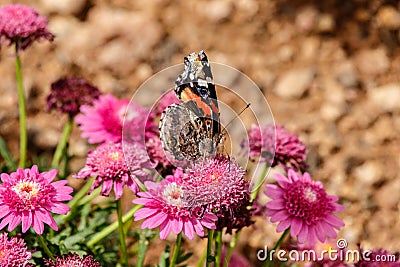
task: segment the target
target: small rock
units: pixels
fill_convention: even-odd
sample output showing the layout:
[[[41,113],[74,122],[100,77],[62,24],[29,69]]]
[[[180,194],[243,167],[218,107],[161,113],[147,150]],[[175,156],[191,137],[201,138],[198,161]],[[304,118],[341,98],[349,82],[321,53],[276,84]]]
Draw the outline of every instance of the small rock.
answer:
[[[336,25],[334,18],[331,14],[322,14],[318,17],[318,21],[316,27],[317,32],[326,33],[332,32],[335,28],[335,23]]]
[[[315,75],[315,69],[311,67],[307,67],[309,68],[304,68],[292,70],[287,71],[281,75],[276,83],[274,90],[277,95],[284,98],[289,99],[298,98],[302,96],[310,86],[313,79]]]
[[[46,12],[47,13],[56,13],[64,15],[73,14],[79,14],[81,10],[82,11],[86,4],[87,0],[65,0],[61,1],[45,0],[41,0],[42,7]]]
[[[227,1],[223,1],[213,0],[215,1],[205,2],[208,3],[204,6],[203,7],[204,3],[202,3],[202,6],[200,10],[204,10],[205,12],[204,14],[213,22],[219,22],[227,19],[231,16],[233,9],[233,7],[231,3]]]
[[[354,64],[350,61],[346,61],[337,66],[336,73],[335,78],[336,76],[337,81],[345,87],[347,88],[354,87],[358,85],[358,76],[355,69]]]
[[[392,83],[388,84],[372,89],[368,90],[368,101],[377,107],[383,112],[394,112],[400,110],[400,83]]]
[[[397,193],[400,191],[400,179],[396,179],[392,180],[386,184],[375,193],[374,194],[376,201],[380,207],[383,207],[388,209],[393,208],[395,208],[400,202],[400,194]]]
[[[375,183],[379,182],[383,177],[383,166],[377,161],[368,161],[357,167],[353,170],[353,174],[357,180],[360,184],[368,185],[372,185]]]
[[[324,103],[321,108],[320,112],[321,116],[324,120],[331,121],[333,122],[340,118],[345,112],[346,110],[344,106],[333,103]]]
[[[310,37],[308,38],[307,38],[302,41],[300,50],[299,54],[299,58],[304,61],[308,60],[311,61],[316,59],[317,56],[318,58],[319,49],[321,44],[321,40],[319,38],[315,37]]]
[[[379,10],[376,17],[378,23],[382,26],[392,30],[395,30],[400,28],[400,13],[397,9],[392,6],[384,6],[379,9]]]
[[[300,31],[308,32],[312,30],[314,28],[315,22],[317,19],[318,11],[312,6],[307,6],[301,9],[300,9],[296,16],[295,23],[297,27]]]
[[[355,57],[355,61],[357,69],[362,73],[366,75],[376,75],[381,74],[387,71],[390,65],[389,59],[386,53],[386,49],[382,47],[381,48],[373,49],[361,50]]]

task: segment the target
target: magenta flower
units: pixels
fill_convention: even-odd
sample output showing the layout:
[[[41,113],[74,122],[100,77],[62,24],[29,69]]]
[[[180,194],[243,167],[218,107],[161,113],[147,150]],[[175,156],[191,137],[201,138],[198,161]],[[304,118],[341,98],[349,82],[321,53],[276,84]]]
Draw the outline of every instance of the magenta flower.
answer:
[[[99,143],[112,142],[116,143],[122,140],[123,125],[124,127],[124,140],[133,141],[144,138],[146,119],[148,116],[148,111],[144,108],[134,103],[129,103],[129,101],[125,99],[119,100],[110,94],[102,95],[98,99],[93,102],[93,106],[83,105],[79,110],[83,113],[76,116],[75,120],[79,125],[83,138],[88,138],[88,142],[92,144]]]
[[[68,180],[63,180],[52,182],[57,174],[57,170],[51,170],[40,174],[36,165],[29,169],[25,169],[20,168],[15,172],[9,174],[1,173],[2,184],[0,186],[0,218],[2,218],[0,225],[0,229],[4,228],[8,223],[8,231],[13,231],[22,221],[22,232],[24,233],[32,226],[36,233],[42,234],[44,230],[44,223],[48,224],[53,230],[58,230],[58,227],[50,212],[58,214],[67,214],[69,210],[68,206],[61,202],[73,199],[70,195],[73,191],[72,187],[66,186]]]
[[[28,262],[32,257],[32,253],[28,249],[25,242],[22,238],[18,237],[12,237],[9,239],[7,233],[0,233],[0,266],[9,267],[34,266]]]
[[[232,159],[219,155],[215,157],[209,157],[194,164],[186,170],[186,174],[183,178],[187,201],[193,206],[197,206],[208,205],[208,209],[217,215],[218,219],[217,226],[217,230],[221,230],[226,227],[226,233],[232,233],[232,229],[240,229],[253,223],[251,219],[252,211],[247,207],[251,206],[249,190],[249,183],[244,178],[245,171],[241,168],[237,162]]]
[[[56,260],[47,259],[46,258],[45,263],[47,267],[101,267],[100,263],[97,262],[91,255],[80,257],[76,254],[67,254],[66,256],[60,257],[56,257]]]
[[[148,155],[152,161],[157,166],[165,168],[171,167],[172,165],[166,156],[158,133],[151,132],[147,132],[149,133],[146,133],[146,139],[145,143]]]
[[[80,172],[72,177],[77,178],[83,178],[96,177],[89,192],[102,185],[101,195],[108,196],[113,188],[116,200],[122,196],[124,186],[127,185],[133,193],[139,192],[139,188],[133,177],[134,173],[138,175],[143,174],[139,171],[142,165],[146,165],[148,161],[147,158],[134,156],[140,154],[140,147],[132,147],[132,149],[138,153],[131,155],[136,157],[134,158],[130,158],[129,168],[125,158],[121,143],[108,143],[99,145],[95,150],[90,151],[86,161],[85,167],[79,171]],[[133,172],[130,172],[130,167]]]
[[[307,168],[306,159],[306,146],[301,142],[297,136],[287,132],[283,126],[275,126],[271,124],[267,124],[265,125],[252,125],[251,129],[248,132],[249,138],[248,142],[242,142],[242,147],[249,149],[249,155],[253,160],[257,159],[261,162],[268,162],[273,167],[279,164],[287,170],[288,168],[292,168],[303,171]]]
[[[344,222],[331,213],[343,211],[343,206],[337,204],[338,198],[327,194],[320,182],[312,181],[309,173],[299,174],[290,169],[287,177],[276,173],[275,178],[279,185],[268,184],[265,193],[272,200],[266,204],[267,209],[266,215],[271,217],[271,223],[279,222],[277,229],[278,233],[290,228],[290,235],[297,238],[300,243],[305,243],[314,244],[317,239],[323,243],[327,237],[335,239],[337,235],[334,229],[339,229],[344,226]]]
[[[185,202],[184,197],[185,192],[182,186],[182,178],[183,174],[182,169],[178,168],[173,175],[167,176],[166,179],[158,183],[146,181],[145,184],[148,191],[137,193],[140,198],[134,199],[132,203],[145,205],[134,214],[135,221],[145,219],[142,225],[142,229],[147,228],[151,229],[160,226],[160,238],[165,240],[172,231],[176,234],[183,232],[189,239],[193,239],[195,233],[199,236],[204,236],[204,231],[203,226],[209,229],[215,229],[215,222],[217,218],[212,212],[205,211],[200,208],[188,208]]]
[[[51,84],[51,89],[50,93],[47,98],[47,111],[55,109],[63,113],[69,114],[70,117],[72,117],[79,113],[79,108],[83,105],[91,105],[95,99],[97,99],[101,94],[98,88],[92,85],[86,80],[83,78],[71,77],[67,77],[58,80]]]
[[[36,10],[28,6],[20,4],[13,4],[0,7],[0,45],[5,40],[9,40],[9,45],[16,44],[18,50],[21,49],[23,50],[30,46],[35,40],[46,40],[53,41],[54,35],[47,30],[47,26],[48,22],[46,18],[38,14]]]

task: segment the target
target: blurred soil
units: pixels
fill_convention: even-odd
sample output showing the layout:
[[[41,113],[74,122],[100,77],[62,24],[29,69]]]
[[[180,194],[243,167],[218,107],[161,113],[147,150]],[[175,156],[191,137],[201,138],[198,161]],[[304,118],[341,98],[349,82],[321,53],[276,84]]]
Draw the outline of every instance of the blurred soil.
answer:
[[[53,43],[38,43],[22,54],[24,81],[28,102],[30,150],[45,156],[52,153],[60,135],[65,118],[55,113],[47,114],[44,110],[46,96],[52,82],[65,75],[84,76],[103,91],[129,98],[145,80],[166,67],[180,63],[186,54],[204,49],[210,60],[232,66],[249,76],[260,88],[268,100],[276,121],[298,135],[308,148],[308,161],[313,178],[322,181],[328,192],[339,196],[345,210],[340,216],[347,223],[338,236],[345,238],[353,249],[360,242],[365,249],[382,247],[392,251],[400,250],[400,74],[400,5],[398,1],[360,0],[337,1],[285,0],[190,1],[148,0],[66,0],[62,1],[43,0],[39,1],[19,1],[33,6],[50,19],[49,29],[57,36]],[[0,135],[6,139],[14,155],[18,154],[18,113],[12,49],[2,46],[0,57]],[[274,225],[259,217],[255,226],[245,230],[239,241],[238,251],[254,261],[257,249],[272,245],[278,238]],[[77,171],[83,164],[89,146],[79,136],[79,131],[74,129],[70,150],[76,156],[70,171]],[[186,242],[187,246],[193,249],[196,257],[203,253],[197,242]],[[160,243],[151,250],[156,259],[164,243]]]

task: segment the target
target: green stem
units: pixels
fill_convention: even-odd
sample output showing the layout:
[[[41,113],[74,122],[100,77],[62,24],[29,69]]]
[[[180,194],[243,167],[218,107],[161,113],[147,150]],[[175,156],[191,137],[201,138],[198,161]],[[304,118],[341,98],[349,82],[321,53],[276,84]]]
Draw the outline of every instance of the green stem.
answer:
[[[250,201],[251,202],[253,202],[256,198],[261,188],[264,181],[264,179],[270,166],[267,164],[266,164],[258,180],[255,188],[251,194]]]
[[[208,231],[208,235],[207,252],[206,263],[206,267],[210,267],[212,262],[216,261],[215,260],[214,256],[212,254],[212,246],[213,242],[214,230],[210,229]]]
[[[222,244],[222,231],[216,231],[215,242],[215,267],[220,267],[221,263]]]
[[[289,228],[284,231],[279,239],[276,243],[274,247],[271,251],[276,251],[278,249],[285,238],[290,231],[290,228]],[[263,266],[265,267],[269,267],[273,261],[272,259],[272,255],[268,254],[267,260],[265,261]]]
[[[120,242],[122,253],[123,261],[123,265],[126,267],[128,267],[128,257],[126,245],[125,234],[123,225],[122,214],[122,208],[121,199],[119,199],[116,201],[117,207],[117,211],[118,225],[118,229]]]
[[[103,239],[114,231],[118,228],[118,222],[115,222],[105,228],[103,230],[92,237],[87,244],[89,246],[87,247],[92,247],[97,243]],[[133,215],[136,211],[143,207],[143,205],[136,205],[136,206],[126,213],[122,218],[122,222],[124,223],[128,221]]]
[[[17,86],[18,95],[19,113],[20,135],[20,156],[19,167],[23,168],[25,167],[27,151],[27,138],[26,115],[26,106],[23,85],[22,71],[21,62],[20,58],[18,54],[18,41],[15,48],[17,56],[16,57],[16,62],[15,66]]]
[[[101,189],[103,188],[99,187],[95,189],[88,195],[85,195],[78,203],[77,205],[80,206],[84,205],[89,202],[95,198],[100,195],[101,191]]]
[[[240,230],[234,234],[233,238],[229,244],[229,247],[226,255],[225,258],[223,267],[228,267],[229,262],[234,249],[237,243],[238,239],[240,235]]]
[[[53,260],[55,260],[55,259],[52,253],[48,247],[46,242],[43,238],[43,236],[38,234],[37,237],[38,237],[38,241],[40,245],[43,249],[44,251],[47,255],[47,256]]]
[[[55,151],[51,165],[52,168],[57,168],[60,162],[60,160],[63,154],[63,152],[66,148],[72,129],[73,122],[73,118],[70,118],[66,123],[63,130],[61,138],[59,142]]]
[[[181,232],[177,235],[176,242],[172,256],[170,263],[170,267],[174,267],[178,258],[181,245],[182,239],[182,232]]]

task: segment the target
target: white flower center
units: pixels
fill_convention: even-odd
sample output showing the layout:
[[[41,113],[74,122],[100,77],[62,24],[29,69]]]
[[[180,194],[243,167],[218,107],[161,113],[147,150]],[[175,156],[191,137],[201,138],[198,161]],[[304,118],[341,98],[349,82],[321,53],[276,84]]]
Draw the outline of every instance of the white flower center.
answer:
[[[25,200],[29,200],[33,197],[37,196],[40,190],[40,186],[39,184],[32,181],[21,181],[12,187],[12,189],[20,198]]]
[[[317,197],[317,194],[309,187],[308,187],[304,189],[304,197],[310,201],[311,202],[312,202],[316,201]]]
[[[169,204],[180,207],[183,203],[182,199],[183,193],[182,187],[173,182],[173,183],[168,184],[165,188],[163,192],[163,197],[165,201]]]

